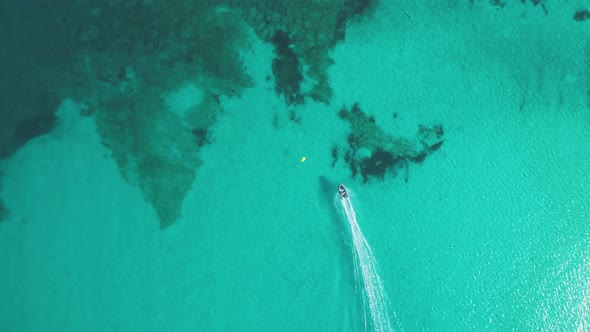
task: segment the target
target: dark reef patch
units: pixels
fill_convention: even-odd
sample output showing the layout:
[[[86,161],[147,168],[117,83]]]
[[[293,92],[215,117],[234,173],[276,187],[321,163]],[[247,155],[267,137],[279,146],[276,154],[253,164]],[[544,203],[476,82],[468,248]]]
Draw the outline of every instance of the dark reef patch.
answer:
[[[574,20],[580,22],[580,21],[584,21],[590,19],[590,11],[589,11],[585,9],[576,12],[573,17]]]
[[[332,89],[330,85],[327,70],[335,62],[330,56],[331,49],[344,38],[345,29],[348,21],[353,18],[367,15],[374,6],[375,1],[367,0],[347,0],[325,1],[310,0],[292,1],[283,0],[262,2],[253,0],[230,0],[231,7],[241,8],[243,19],[252,26],[256,34],[264,41],[272,42],[278,32],[286,33],[291,41],[296,47],[292,49],[301,63],[305,64],[304,70],[306,77],[310,78],[309,93],[307,90],[305,95],[316,101],[329,104],[332,94]]]
[[[401,156],[396,156],[390,152],[378,150],[373,152],[370,157],[363,158],[360,162],[360,172],[363,178],[364,183],[368,181],[369,177],[377,177],[383,180],[386,172],[390,169],[395,168],[398,162],[402,160]]]
[[[47,133],[52,130],[56,122],[55,114],[59,101],[57,95],[45,84],[28,77],[23,77],[20,70],[26,73],[25,66],[26,60],[13,59],[9,61],[0,54],[0,70],[3,74],[0,79],[0,158],[7,158],[30,140]]]
[[[290,109],[288,115],[290,120],[296,123],[301,123],[301,118],[294,109]]]
[[[526,5],[528,2],[532,3],[534,7],[540,6],[546,16],[549,12],[544,3],[544,0],[521,0],[521,3]]]
[[[337,16],[335,32],[335,40],[340,41],[345,39],[345,33],[346,25],[348,21],[356,16],[363,14],[371,4],[371,0],[344,0],[340,11]]]
[[[281,31],[277,31],[271,40],[277,56],[272,62],[272,69],[275,80],[275,89],[277,93],[284,96],[286,103],[290,105],[303,104],[303,98],[300,89],[303,77],[299,60],[297,56],[290,46],[292,42],[287,33]]]
[[[353,178],[360,173],[365,183],[374,178],[383,181],[388,173],[397,174],[399,170],[406,169],[404,180],[408,179],[407,170],[409,163],[422,163],[428,155],[439,149],[443,143],[444,132],[441,125],[428,126],[419,125],[415,139],[411,139],[395,137],[382,129],[376,122],[375,118],[364,113],[360,108],[358,104],[354,104],[348,111],[345,107],[339,111],[339,117],[350,123],[351,131],[347,138],[348,148],[344,156],[344,160],[349,166]]]
[[[331,150],[331,156],[332,158],[331,167],[334,168],[338,160],[339,156],[339,154],[337,146],[333,146]]]
[[[198,153],[201,146],[209,143],[212,135],[210,128],[221,109],[219,97],[234,97],[253,84],[241,60],[240,52],[248,45],[249,31],[236,2],[229,9],[227,1],[106,1],[71,1],[54,7],[44,1],[32,0],[25,6],[14,0],[0,1],[0,23],[4,48],[0,56],[0,158],[8,157],[27,141],[52,129],[56,121],[54,114],[59,102],[68,96],[81,104],[81,115],[94,116],[102,144],[109,149],[125,179],[140,188],[145,199],[154,207],[163,228],[173,224],[179,218],[181,204],[201,163]],[[202,102],[181,115],[170,111],[163,97],[179,88],[179,83],[188,81],[195,84],[205,94]]]
[[[526,6],[530,3],[535,7],[540,7],[545,15],[547,15],[550,13],[544,3],[546,1],[542,0],[520,0],[521,4]],[[489,4],[497,8],[497,9],[501,9],[505,7],[507,3],[511,3],[509,1],[499,0],[488,0]],[[471,8],[474,8],[474,5],[479,1],[475,0],[469,0],[469,4]]]
[[[206,144],[206,143],[210,143],[210,141],[208,135],[208,129],[206,128],[201,128],[199,129],[194,129],[191,131],[195,138],[196,143],[199,148]]]
[[[35,116],[28,119],[25,119],[21,122],[17,124],[14,134],[14,141],[19,145],[25,143],[31,139],[49,132],[53,128],[55,124],[57,119],[54,113],[49,112],[47,113],[41,113]]]

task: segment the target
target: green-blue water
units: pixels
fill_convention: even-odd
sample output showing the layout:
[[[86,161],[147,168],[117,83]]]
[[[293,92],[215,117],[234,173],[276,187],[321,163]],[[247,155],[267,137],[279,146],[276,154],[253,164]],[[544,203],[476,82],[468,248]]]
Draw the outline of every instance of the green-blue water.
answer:
[[[5,6],[7,42],[12,47],[0,55],[7,76],[2,78],[0,196],[0,331],[365,331],[365,309],[362,293],[367,285],[355,275],[355,263],[370,255],[358,255],[336,187],[342,182],[352,191],[358,226],[371,249],[376,269],[366,269],[374,278],[378,274],[389,317],[393,330],[418,331],[588,330],[590,326],[590,148],[590,50],[590,20],[582,20],[585,3],[507,3],[484,1],[434,1],[426,5],[407,1],[374,3],[357,16],[345,10],[346,22],[336,30],[337,40],[322,39],[333,7],[357,2],[306,1],[293,8],[282,2],[250,10],[250,1],[232,1],[200,11],[204,3],[183,2],[167,7],[147,2],[80,3],[80,16],[61,8]],[[284,36],[269,29],[288,29],[290,42],[283,46]],[[17,36],[33,33],[45,38],[46,43]],[[54,106],[35,91],[42,90],[57,100]],[[41,107],[51,114],[28,120]],[[285,68],[298,62],[302,77]],[[377,170],[392,160],[396,162],[381,175]],[[46,31],[31,23],[36,14]],[[297,7],[309,13],[297,16]]]

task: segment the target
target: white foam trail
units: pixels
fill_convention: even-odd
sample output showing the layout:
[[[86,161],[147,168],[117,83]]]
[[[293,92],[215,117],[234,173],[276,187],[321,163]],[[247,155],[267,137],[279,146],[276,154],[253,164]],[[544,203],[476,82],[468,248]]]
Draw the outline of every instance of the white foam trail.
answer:
[[[358,282],[362,279],[363,287],[362,295],[365,327],[366,332],[369,328],[367,317],[367,307],[368,307],[373,329],[378,332],[385,331],[393,331],[389,317],[390,309],[389,304],[377,267],[377,262],[369,244],[363,235],[358,224],[355,211],[350,200],[350,194],[345,197],[341,197],[341,202],[350,227],[351,234],[353,242],[353,250],[355,274]],[[391,311],[394,316],[396,315]]]

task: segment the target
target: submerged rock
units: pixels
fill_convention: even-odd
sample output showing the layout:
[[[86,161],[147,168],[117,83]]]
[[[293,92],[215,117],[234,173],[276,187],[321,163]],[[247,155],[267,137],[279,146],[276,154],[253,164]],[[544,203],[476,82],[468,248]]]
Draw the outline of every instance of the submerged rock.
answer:
[[[286,103],[290,105],[303,103],[303,97],[300,90],[301,84],[303,80],[303,76],[301,72],[301,66],[296,54],[291,48],[291,40],[287,34],[279,30],[272,39],[275,50],[276,56],[272,63],[272,69],[275,80],[275,88],[276,92],[284,96]]]
[[[340,117],[350,123],[351,131],[347,138],[348,146],[344,159],[349,166],[353,177],[360,173],[363,178],[363,182],[367,182],[371,178],[384,179],[386,174],[390,172],[395,174],[401,168],[407,167],[409,162],[419,163],[442,146],[444,132],[441,125],[429,126],[419,125],[415,138],[411,139],[396,137],[387,133],[378,125],[373,117],[369,116],[362,111],[358,104],[354,104],[350,110],[343,108],[339,113]]]
[[[103,145],[110,149],[126,181],[140,188],[144,197],[153,207],[159,218],[161,228],[169,227],[179,218],[183,200],[186,194],[192,187],[196,172],[201,164],[194,133],[184,125],[183,121],[177,114],[165,109],[157,91],[146,90],[141,90],[142,94],[129,96],[121,95],[102,105],[102,109],[96,113],[97,126]]]
[[[588,20],[590,19],[590,11],[589,11],[585,9],[584,10],[580,10],[575,13],[573,17],[574,20],[579,22],[583,21]]]
[[[209,143],[214,134],[210,128],[221,108],[216,100],[220,97],[235,97],[253,84],[241,61],[240,52],[249,47],[248,35],[250,26],[260,38],[268,42],[275,37],[279,56],[272,66],[280,91],[292,104],[302,102],[301,83],[306,74],[314,85],[307,94],[316,100],[329,102],[331,94],[326,71],[333,62],[328,53],[342,37],[348,19],[365,11],[371,0],[304,1],[299,2],[287,1],[222,0],[218,1],[131,1],[110,0],[106,1],[74,1],[62,6],[47,6],[38,1],[22,7],[17,1],[5,1],[0,4],[6,52],[0,54],[4,76],[0,81],[0,114],[3,120],[0,124],[0,158],[8,156],[27,140],[53,129],[55,108],[62,98],[71,98],[83,104],[81,114],[95,117],[102,142],[111,152],[126,180],[140,188],[145,198],[154,206],[163,228],[170,225],[178,218],[181,204],[201,162],[198,155],[199,148]],[[187,119],[165,112],[161,98],[164,93],[176,89],[178,83],[194,80],[208,97]],[[288,117],[297,122],[300,118],[292,111]]]
[[[168,227],[178,220],[185,195],[193,185],[193,181],[202,162],[199,155],[200,148],[211,142],[213,134],[210,128],[215,122],[218,113],[222,111],[219,100],[221,96],[238,96],[244,88],[251,86],[251,79],[244,70],[240,57],[240,51],[247,46],[247,26],[236,11],[203,3],[193,6],[178,3],[169,10],[184,13],[173,20],[156,15],[153,7],[144,5],[129,11],[136,15],[135,21],[122,21],[118,24],[112,24],[102,31],[95,44],[88,45],[93,52],[87,54],[85,63],[80,63],[78,69],[87,76],[86,90],[75,90],[74,95],[82,99],[93,112],[102,142],[110,151],[126,181],[140,188],[144,198],[153,206],[162,228]],[[166,93],[176,90],[181,82],[188,82],[198,86],[199,102],[180,112],[168,110],[170,99],[163,98]],[[111,37],[119,41],[113,44],[105,43]]]
[[[285,33],[296,47],[292,49],[294,59],[306,66],[305,74],[313,81],[311,88],[307,95],[319,102],[329,103],[332,96],[332,89],[329,84],[327,70],[334,62],[330,57],[330,52],[335,45],[344,39],[346,25],[353,17],[367,14],[374,1],[368,0],[334,0],[328,1],[306,0],[297,1],[277,0],[260,1],[256,0],[231,0],[230,7],[240,8],[244,19],[254,30],[258,37],[267,42],[272,42],[277,33]],[[290,60],[292,66],[294,61]]]

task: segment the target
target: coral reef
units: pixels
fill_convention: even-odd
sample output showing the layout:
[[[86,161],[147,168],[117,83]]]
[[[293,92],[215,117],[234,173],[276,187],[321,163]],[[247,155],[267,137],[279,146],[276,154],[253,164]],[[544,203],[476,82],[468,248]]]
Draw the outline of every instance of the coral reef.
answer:
[[[92,89],[94,93],[85,89],[73,92],[93,110],[103,144],[110,149],[126,180],[140,188],[146,200],[152,204],[160,220],[160,225],[165,228],[179,219],[182,202],[193,181],[201,161],[198,156],[199,148],[211,141],[211,133],[209,129],[216,119],[216,114],[221,111],[219,95],[235,96],[244,88],[250,86],[250,79],[244,72],[239,57],[239,49],[244,46],[246,27],[234,11],[202,7],[199,11],[191,10],[197,17],[193,20],[179,21],[177,29],[184,32],[177,40],[164,40],[143,50],[131,49],[132,54],[139,51],[136,59],[123,54],[119,59],[111,54],[119,54],[128,39],[142,37],[125,35],[123,26],[111,31],[100,30],[103,36],[108,33],[116,40],[115,46],[98,43],[90,46],[92,51],[87,52],[86,61],[79,66],[79,71],[85,73],[89,81],[97,82]],[[197,83],[205,95],[199,104],[180,115],[167,109],[161,93],[177,88],[178,83],[186,80],[193,81]],[[146,24],[145,20],[153,18],[148,11],[144,19],[136,18]],[[150,23],[158,25],[158,21]]]
[[[72,97],[82,104],[81,115],[95,117],[101,141],[111,152],[126,180],[140,188],[145,198],[153,205],[163,227],[171,225],[177,219],[184,196],[190,187],[200,164],[199,149],[216,138],[210,127],[222,110],[219,98],[237,96],[252,83],[241,64],[239,52],[248,46],[247,32],[250,26],[262,40],[274,44],[277,57],[271,64],[277,93],[284,96],[287,104],[301,104],[306,96],[327,103],[331,96],[326,70],[333,62],[329,56],[330,49],[343,38],[346,24],[354,16],[365,13],[372,2],[368,0],[305,0],[301,2],[237,0],[193,1],[136,0],[76,1],[60,6],[48,6],[43,0],[31,0],[26,7],[15,1],[10,0],[0,3],[0,26],[5,33],[2,40],[7,49],[0,56],[3,75],[0,79],[0,115],[4,119],[0,126],[0,157],[7,157],[28,140],[51,130],[55,122],[54,112],[59,101],[65,97]],[[200,103],[181,115],[167,110],[163,94],[178,89],[178,83],[191,81],[204,93]],[[303,78],[308,76],[313,83],[310,91],[300,92]],[[300,120],[292,108],[288,116],[295,122]]]
[[[579,22],[583,21],[588,20],[590,19],[590,11],[589,11],[585,9],[584,10],[580,10],[575,13],[573,17],[574,20]]]
[[[5,32],[3,41],[7,48],[0,56],[0,69],[5,73],[0,80],[0,114],[3,120],[0,126],[0,157],[7,157],[26,141],[51,129],[55,121],[54,110],[63,97],[72,97],[83,104],[82,115],[95,116],[102,143],[110,149],[126,180],[138,186],[157,212],[162,227],[170,225],[178,218],[181,204],[201,162],[198,157],[199,148],[211,141],[213,134],[209,128],[221,110],[219,96],[235,96],[252,84],[240,61],[239,51],[247,46],[247,28],[240,11],[221,6],[226,1],[187,1],[171,2],[159,0],[147,2],[138,0],[78,1],[58,6],[47,6],[42,0],[33,0],[25,7],[14,1],[5,1],[0,4],[0,24]],[[167,92],[174,91],[183,81],[193,81],[204,93],[200,103],[182,115],[167,110],[162,96]]]
[[[308,95],[316,101],[329,103],[332,95],[332,91],[327,79],[327,69],[333,62],[329,55],[329,51],[336,43],[344,38],[344,29],[348,21],[358,15],[366,13],[371,4],[371,0],[336,0],[332,1],[314,0],[291,1],[281,0],[258,1],[252,0],[233,0],[228,3],[232,8],[240,8],[243,18],[251,25],[258,36],[263,40],[271,42],[281,33],[287,35],[292,46],[292,52],[300,61],[308,66],[306,73],[315,83]]]
[[[520,0],[520,3],[526,6],[530,3],[531,3],[533,7],[537,7],[538,6],[542,10],[545,15],[548,15],[550,13],[545,5],[544,0]],[[504,8],[506,5],[506,1],[502,0],[486,0],[490,3],[489,4],[499,9]],[[476,2],[480,2],[477,0],[469,0],[470,6],[474,6]]]
[[[103,144],[111,150],[113,156],[126,180],[140,188],[146,200],[152,204],[159,218],[162,227],[169,226],[178,219],[183,198],[192,185],[196,170],[201,163],[197,154],[198,148],[195,143],[194,135],[190,129],[185,127],[180,117],[164,108],[157,92],[145,87],[138,92],[142,96],[122,94],[107,100],[96,114],[96,120]]]
[[[22,75],[37,67],[28,68],[30,62],[36,62],[35,56],[9,54],[8,52],[0,52],[0,70],[3,74],[0,77],[0,122],[0,158],[5,158],[13,154],[18,148],[31,139],[49,132],[55,125],[55,111],[59,102],[57,95],[43,79],[41,72]]]
[[[414,140],[394,137],[386,132],[376,124],[375,119],[362,112],[358,104],[354,104],[349,111],[344,108],[339,112],[339,116],[350,124],[351,131],[347,139],[348,147],[343,160],[349,165],[353,177],[360,173],[365,183],[372,177],[383,180],[387,172],[397,173],[401,167],[407,167],[409,162],[420,163],[430,154],[442,147],[444,131],[441,125],[430,126],[420,125]],[[332,157],[337,158],[338,153],[332,149]]]
[[[303,80],[303,76],[301,72],[301,66],[295,52],[290,48],[291,42],[290,37],[285,33],[280,31],[275,33],[272,40],[277,56],[272,63],[272,70],[275,77],[276,92],[282,94],[285,98],[286,103],[290,105],[303,103],[303,97],[300,90],[300,87]]]

